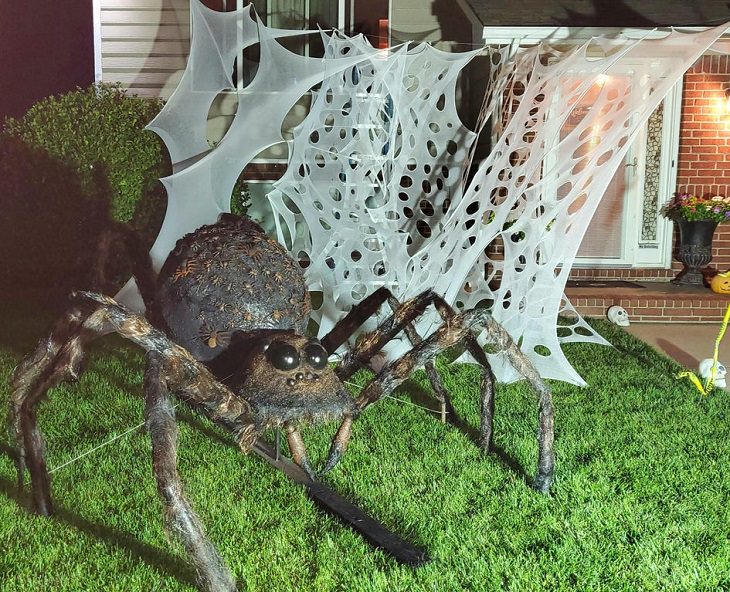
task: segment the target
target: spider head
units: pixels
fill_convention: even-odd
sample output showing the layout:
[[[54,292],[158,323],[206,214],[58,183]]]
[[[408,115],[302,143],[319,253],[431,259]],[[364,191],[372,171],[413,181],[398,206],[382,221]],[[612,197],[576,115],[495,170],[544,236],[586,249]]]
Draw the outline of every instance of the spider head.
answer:
[[[328,363],[328,354],[318,340],[300,335],[291,331],[255,331],[240,337],[234,348],[244,353],[234,362],[237,366],[228,382],[235,392],[252,404],[258,421],[262,425],[279,425],[285,422],[294,423],[316,423],[338,419],[354,410],[354,401]]]

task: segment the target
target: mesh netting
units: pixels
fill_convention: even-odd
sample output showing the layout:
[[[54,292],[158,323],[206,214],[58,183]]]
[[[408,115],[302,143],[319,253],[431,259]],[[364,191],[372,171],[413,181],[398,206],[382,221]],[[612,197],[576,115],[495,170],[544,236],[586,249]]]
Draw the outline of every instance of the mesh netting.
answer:
[[[361,42],[354,48],[364,59],[356,65],[327,77],[318,91],[309,116],[294,132],[289,167],[269,197],[276,216],[278,233],[296,257],[305,262],[309,287],[324,292],[323,305],[315,314],[322,333],[328,331],[341,314],[377,288],[384,285],[400,297],[410,296],[436,282],[440,274],[448,272],[446,259],[440,260],[444,217],[462,191],[462,182],[476,134],[464,127],[458,116],[454,99],[456,79],[461,69],[476,53],[456,54],[441,52],[427,45],[405,46],[391,53],[373,49]],[[332,57],[354,49],[349,39],[333,38],[327,50]]]
[[[510,53],[507,48],[485,50],[490,58],[490,82],[478,129],[469,131],[456,114],[456,78],[476,53],[444,53],[424,43],[377,51],[364,38],[322,33],[326,49],[325,59],[300,56],[284,48],[276,38],[302,33],[267,28],[248,12],[216,13],[192,0],[193,40],[188,66],[179,87],[151,128],[162,136],[174,161],[174,175],[163,180],[168,192],[168,212],[151,254],[158,267],[179,237],[229,210],[231,191],[243,168],[264,149],[283,140],[282,123],[295,102],[315,88],[308,116],[294,131],[287,170],[269,196],[279,239],[304,266],[309,288],[322,293],[322,304],[314,313],[321,336],[356,303],[382,285],[402,300],[431,288],[459,308],[487,305],[545,377],[584,384],[561,351],[561,341],[602,341],[574,310],[562,293],[574,258],[591,217],[638,131],[679,78],[722,33],[725,26],[699,33],[669,32],[661,39],[596,39],[567,53],[542,46]],[[224,138],[212,150],[206,140],[206,118],[212,102],[222,90],[236,90],[230,75],[243,48],[259,43],[261,59],[254,79],[238,96],[238,110]],[[468,184],[464,183],[477,133],[487,115],[497,112],[492,128],[498,130],[492,150]],[[499,381],[508,382],[518,378],[498,354],[490,357]],[[427,334],[438,319],[428,316],[418,328]],[[134,305],[130,285],[121,296]],[[394,343],[391,355],[408,346]]]

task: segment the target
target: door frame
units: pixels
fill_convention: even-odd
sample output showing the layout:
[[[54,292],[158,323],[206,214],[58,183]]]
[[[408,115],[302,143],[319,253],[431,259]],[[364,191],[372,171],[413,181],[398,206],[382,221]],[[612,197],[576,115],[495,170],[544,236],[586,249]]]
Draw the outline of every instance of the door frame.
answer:
[[[637,220],[633,225],[631,240],[634,254],[631,260],[618,263],[607,260],[585,259],[575,258],[574,267],[592,268],[601,267],[628,268],[671,268],[671,259],[673,224],[660,214],[661,206],[670,199],[676,189],[681,119],[683,79],[679,79],[664,99],[658,190],[656,209],[656,239],[650,243],[641,241],[641,220]],[[543,42],[558,45],[576,45],[584,43],[595,36],[620,34],[629,39],[658,38],[666,36],[666,31],[615,27],[598,28],[594,27],[577,28],[569,27],[484,27],[482,34],[485,45],[510,45],[515,52],[519,47],[535,45]],[[646,178],[645,158],[640,158],[638,164],[640,194],[642,193]],[[634,142],[647,142],[647,126],[643,126]],[[687,30],[705,30],[707,27],[688,27]],[[637,205],[634,211],[641,215],[644,211]],[[630,153],[636,153],[632,146]],[[646,156],[646,148],[641,150]]]

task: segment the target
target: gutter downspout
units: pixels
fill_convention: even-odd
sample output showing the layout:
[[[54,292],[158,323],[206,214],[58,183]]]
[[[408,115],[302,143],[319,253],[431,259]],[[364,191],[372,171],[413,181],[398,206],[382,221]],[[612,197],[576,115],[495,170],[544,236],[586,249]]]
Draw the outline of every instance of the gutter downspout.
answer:
[[[102,46],[101,17],[101,0],[92,0],[93,26],[94,76],[95,83],[100,83],[102,80]]]

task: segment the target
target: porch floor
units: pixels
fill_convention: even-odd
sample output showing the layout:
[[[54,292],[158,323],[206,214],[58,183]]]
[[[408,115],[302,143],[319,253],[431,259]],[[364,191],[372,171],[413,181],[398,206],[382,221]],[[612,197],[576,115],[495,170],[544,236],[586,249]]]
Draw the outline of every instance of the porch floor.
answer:
[[[720,323],[715,324],[705,323],[633,323],[624,329],[637,338],[647,343],[666,356],[673,359],[686,368],[697,373],[700,360],[713,357],[715,344],[720,328]],[[726,337],[720,343],[718,359],[724,364],[730,364],[730,340]]]

